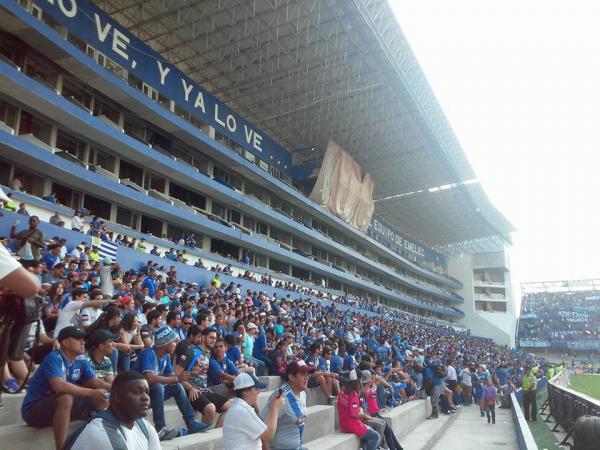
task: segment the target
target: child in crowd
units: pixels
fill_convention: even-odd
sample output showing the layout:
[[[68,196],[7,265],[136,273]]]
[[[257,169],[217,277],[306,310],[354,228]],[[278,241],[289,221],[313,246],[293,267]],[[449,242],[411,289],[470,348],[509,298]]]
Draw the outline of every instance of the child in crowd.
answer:
[[[495,409],[497,398],[497,391],[496,387],[492,384],[492,377],[486,379],[486,384],[483,389],[483,405],[485,409],[485,413],[487,418],[487,422],[490,423],[495,424]]]

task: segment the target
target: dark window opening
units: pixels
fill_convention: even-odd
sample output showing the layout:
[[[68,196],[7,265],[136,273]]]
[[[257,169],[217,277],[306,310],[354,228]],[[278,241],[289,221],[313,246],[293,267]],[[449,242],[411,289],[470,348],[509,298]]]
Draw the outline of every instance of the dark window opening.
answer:
[[[73,209],[78,209],[81,205],[81,198],[82,194],[70,188],[63,185],[57,183],[53,183],[52,188],[52,192],[54,192],[59,203]]]
[[[110,220],[111,203],[97,198],[88,194],[86,194],[84,198],[84,207],[90,211],[91,215],[95,215],[106,220]]]
[[[137,222],[137,215],[133,214],[131,210],[118,206],[117,211],[116,222],[121,225],[129,227],[136,230]]]
[[[223,256],[238,259],[239,255],[240,248],[237,246],[225,241],[213,238],[211,241],[211,252],[219,254]]]
[[[182,201],[187,204],[198,208],[204,210],[206,209],[206,198],[203,196],[194,192],[190,191],[175,183],[171,182],[169,189],[169,195],[172,197]]]
[[[121,159],[120,165],[119,176],[120,179],[128,179],[140,186],[144,185],[143,184],[143,171],[142,169],[131,164]]]
[[[148,233],[154,236],[161,237],[162,235],[162,229],[163,225],[161,221],[147,216],[142,215],[141,226],[141,231],[144,233]]]

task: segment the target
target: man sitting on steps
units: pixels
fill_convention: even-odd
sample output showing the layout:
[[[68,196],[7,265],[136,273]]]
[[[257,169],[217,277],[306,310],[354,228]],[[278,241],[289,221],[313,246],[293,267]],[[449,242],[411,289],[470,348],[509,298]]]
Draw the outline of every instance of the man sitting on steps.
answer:
[[[211,426],[195,420],[195,412],[181,383],[189,377],[189,372],[185,371],[175,376],[171,363],[171,358],[174,353],[178,338],[176,332],[167,326],[162,326],[154,331],[154,347],[144,349],[140,356],[140,370],[146,377],[150,386],[150,398],[155,427],[161,440],[168,440],[178,436],[180,432],[176,429],[166,429],[164,410],[164,402],[170,398],[174,397],[188,429],[189,434],[208,430]]]
[[[105,409],[108,404],[107,390],[111,388],[109,384],[96,378],[94,371],[89,362],[84,355],[85,348],[84,333],[80,328],[69,326],[62,329],[56,338],[61,347],[46,356],[32,378],[22,405],[22,416],[27,424],[36,428],[53,427],[56,450],[61,450],[67,435],[70,422],[74,420],[82,420],[87,419],[92,411],[99,411]]]

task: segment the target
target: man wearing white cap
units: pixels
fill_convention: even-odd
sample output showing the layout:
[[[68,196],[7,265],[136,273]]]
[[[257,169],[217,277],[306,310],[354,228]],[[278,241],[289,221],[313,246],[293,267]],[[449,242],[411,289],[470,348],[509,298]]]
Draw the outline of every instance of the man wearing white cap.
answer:
[[[278,413],[284,401],[282,393],[271,397],[270,409],[264,423],[255,412],[258,393],[267,386],[258,380],[252,373],[241,373],[233,380],[235,398],[225,418],[223,428],[223,441],[225,450],[262,450],[262,442],[268,444],[274,436],[277,427]]]

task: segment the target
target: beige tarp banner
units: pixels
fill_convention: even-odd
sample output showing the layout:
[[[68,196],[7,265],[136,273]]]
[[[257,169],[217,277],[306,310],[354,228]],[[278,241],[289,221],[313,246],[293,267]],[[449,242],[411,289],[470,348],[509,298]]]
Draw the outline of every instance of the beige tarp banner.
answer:
[[[366,232],[374,209],[373,196],[374,184],[372,178],[367,173],[363,178],[361,168],[346,151],[334,142],[329,141],[321,168],[310,198],[334,214],[360,230]]]

